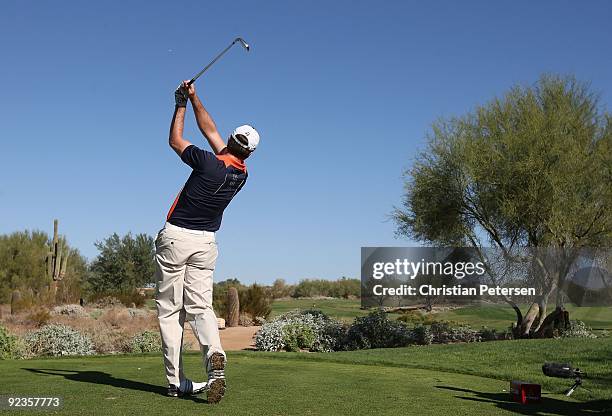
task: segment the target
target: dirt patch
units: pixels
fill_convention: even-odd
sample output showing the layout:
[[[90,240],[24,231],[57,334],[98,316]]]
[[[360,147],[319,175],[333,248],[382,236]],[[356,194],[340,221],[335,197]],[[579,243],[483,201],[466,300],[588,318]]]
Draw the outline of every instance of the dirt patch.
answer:
[[[251,326],[249,327],[230,327],[220,330],[221,343],[225,351],[233,351],[249,349],[254,349],[254,336],[261,326]],[[191,329],[189,324],[185,323],[184,342],[189,343],[190,345],[190,350],[199,350],[199,345]]]

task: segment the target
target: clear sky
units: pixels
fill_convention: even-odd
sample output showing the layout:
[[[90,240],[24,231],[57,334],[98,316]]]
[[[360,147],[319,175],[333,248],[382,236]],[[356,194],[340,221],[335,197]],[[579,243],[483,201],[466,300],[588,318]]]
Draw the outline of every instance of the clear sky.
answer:
[[[0,234],[29,228],[52,231],[52,218],[60,218],[60,231],[91,260],[97,253],[93,243],[113,233],[155,233],[161,228],[167,211],[190,171],[167,145],[168,126],[173,109],[173,91],[181,79],[190,78],[236,36],[242,36],[253,46],[249,55],[236,47],[197,82],[197,89],[225,138],[237,124],[252,123],[263,137],[259,148],[248,162],[250,175],[247,185],[226,211],[218,237],[220,251],[216,279],[236,277],[245,282],[270,282],[278,277],[293,281],[308,277],[359,277],[361,246],[410,245],[414,242],[396,239],[389,214],[402,198],[402,172],[409,167],[432,120],[465,113],[516,83],[534,83],[542,72],[570,73],[590,82],[606,104],[612,102],[612,3],[607,1],[426,1],[300,1],[86,2],[6,1],[0,2]],[[205,147],[191,114],[186,122],[185,137]]]

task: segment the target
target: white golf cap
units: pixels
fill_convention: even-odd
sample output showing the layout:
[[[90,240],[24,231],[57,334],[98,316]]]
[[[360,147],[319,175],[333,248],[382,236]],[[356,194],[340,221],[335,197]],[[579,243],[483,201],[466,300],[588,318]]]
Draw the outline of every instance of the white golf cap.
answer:
[[[243,125],[238,127],[233,131],[232,135],[236,140],[237,143],[251,152],[255,150],[259,143],[260,137],[258,133],[252,126],[248,125]],[[235,138],[239,135],[243,136],[249,142],[246,144]]]

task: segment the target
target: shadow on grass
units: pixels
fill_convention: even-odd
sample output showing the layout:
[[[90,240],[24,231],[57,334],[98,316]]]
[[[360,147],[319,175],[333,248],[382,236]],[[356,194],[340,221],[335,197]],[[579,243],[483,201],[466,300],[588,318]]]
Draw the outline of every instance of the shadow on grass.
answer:
[[[446,390],[463,393],[468,393],[477,397],[457,396],[456,397],[463,400],[490,403],[494,404],[498,408],[506,410],[517,414],[528,415],[539,415],[543,413],[548,413],[561,416],[583,416],[608,415],[612,414],[612,400],[597,400],[582,402],[570,402],[547,397],[543,397],[540,403],[532,403],[524,405],[513,401],[509,393],[489,393],[454,387],[437,385],[436,388]]]
[[[33,373],[44,375],[51,375],[62,376],[68,380],[88,383],[105,385],[118,388],[127,389],[157,394],[166,397],[166,388],[160,386],[127,379],[118,378],[104,372],[98,371],[82,371],[76,370],[46,369],[22,368]],[[207,401],[196,396],[185,396],[181,398],[196,402],[203,403],[207,403]]]

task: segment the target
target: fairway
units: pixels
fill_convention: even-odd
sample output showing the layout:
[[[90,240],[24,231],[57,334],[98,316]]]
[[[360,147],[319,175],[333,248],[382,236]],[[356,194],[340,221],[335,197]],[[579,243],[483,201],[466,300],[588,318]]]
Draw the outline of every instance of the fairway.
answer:
[[[445,311],[433,313],[429,315],[432,319],[468,324],[477,329],[485,326],[491,328],[502,331],[508,329],[516,319],[515,313],[509,305],[503,304],[482,304],[465,306]],[[354,317],[368,315],[369,310],[360,309],[360,301],[353,299],[313,299],[300,298],[294,299],[275,300],[272,304],[272,317],[294,309],[318,309],[330,316],[345,321],[351,321]],[[566,307],[572,320],[582,320],[588,326],[595,330],[612,330],[612,307],[577,307],[568,303]],[[389,313],[389,318],[394,319],[402,315],[397,313]],[[523,312],[527,311],[529,305],[520,305]]]
[[[295,309],[307,310],[305,309],[315,309],[320,310],[329,316],[339,319],[350,321],[357,316],[363,316],[367,315],[369,311],[360,309],[360,299],[345,299],[335,298],[331,299],[323,298],[319,299],[315,298],[297,298],[293,299],[276,299],[272,304],[272,309],[271,318]]]
[[[229,389],[223,401],[217,405],[206,404],[205,395],[182,399],[166,398],[161,359],[157,354],[51,359],[37,359],[25,361],[3,361],[0,365],[4,378],[0,393],[33,396],[58,396],[64,398],[64,407],[55,414],[124,415],[151,413],[162,415],[188,414],[233,415],[333,415],[342,414],[365,415],[505,415],[515,413],[546,415],[586,415],[612,408],[612,368],[607,360],[602,361],[612,345],[608,338],[585,343],[549,340],[496,342],[482,344],[462,344],[322,354],[237,352],[229,354],[228,377]],[[586,382],[592,393],[580,390],[569,400],[559,393],[567,385],[566,380],[544,378],[540,372],[542,346],[557,350],[549,355],[572,354],[576,361],[592,372],[594,378]],[[544,401],[538,405],[521,406],[509,400],[507,379],[514,376],[544,382]],[[186,355],[185,366],[188,376],[199,379],[201,362],[198,354],[193,353]],[[522,367],[515,362],[521,357],[527,358]]]

